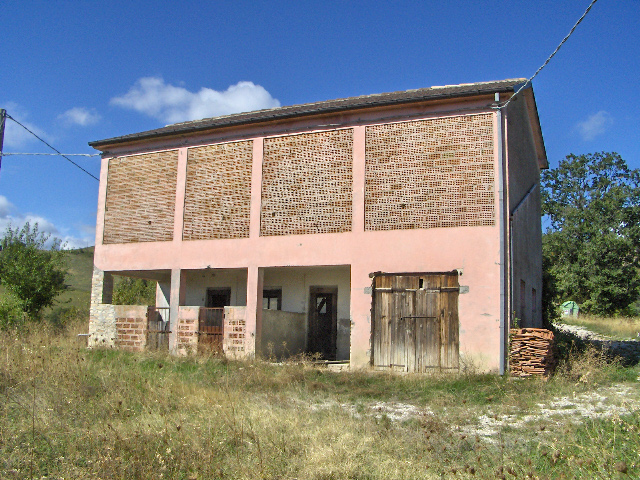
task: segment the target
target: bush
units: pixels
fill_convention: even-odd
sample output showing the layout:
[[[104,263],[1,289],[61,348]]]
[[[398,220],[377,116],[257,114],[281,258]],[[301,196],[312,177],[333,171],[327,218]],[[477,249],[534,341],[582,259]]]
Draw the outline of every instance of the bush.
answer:
[[[115,281],[112,303],[118,305],[155,305],[156,286],[157,282],[138,278],[123,277]]]
[[[21,302],[15,297],[11,295],[5,294],[3,298],[0,301],[0,330],[7,330],[18,327],[24,324],[25,315],[21,308]]]

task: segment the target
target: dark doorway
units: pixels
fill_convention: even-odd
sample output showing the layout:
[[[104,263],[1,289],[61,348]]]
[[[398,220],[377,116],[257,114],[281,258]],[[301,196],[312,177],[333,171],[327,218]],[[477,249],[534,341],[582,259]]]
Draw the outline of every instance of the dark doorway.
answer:
[[[209,308],[222,308],[226,306],[230,306],[231,290],[230,288],[207,288],[206,307]]]
[[[337,299],[338,291],[337,287],[310,287],[309,323],[307,352],[311,354],[319,354],[321,359],[328,360],[336,360],[337,318]]]

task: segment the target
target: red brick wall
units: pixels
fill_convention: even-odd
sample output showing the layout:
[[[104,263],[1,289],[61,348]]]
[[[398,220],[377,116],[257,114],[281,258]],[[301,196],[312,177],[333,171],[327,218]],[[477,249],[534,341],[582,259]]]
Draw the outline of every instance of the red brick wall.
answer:
[[[408,122],[366,126],[366,164],[365,209],[366,231],[384,230],[477,226],[494,226],[496,217],[494,211],[495,197],[493,129],[493,114],[465,115]]]
[[[173,236],[175,200],[177,177],[178,150],[113,158],[109,162],[105,212],[103,244],[109,244],[172,240]]]
[[[125,350],[140,351],[144,350],[146,344],[147,318],[134,318],[116,317],[116,346]]]
[[[188,149],[188,158],[185,194],[183,240],[193,240],[219,238],[249,238],[249,226],[253,141],[244,141],[193,148]]]
[[[261,236],[350,232],[352,225],[352,211],[353,129],[343,129],[331,131],[284,136],[264,139],[263,175],[262,179]]]
[[[177,352],[182,355],[193,353],[197,350],[198,342],[198,337],[197,332],[199,325],[198,317],[199,307],[181,306],[179,309],[177,324]]]
[[[178,325],[177,340],[178,348],[188,350],[197,346],[198,340],[196,332],[198,328],[198,319],[179,319]]]

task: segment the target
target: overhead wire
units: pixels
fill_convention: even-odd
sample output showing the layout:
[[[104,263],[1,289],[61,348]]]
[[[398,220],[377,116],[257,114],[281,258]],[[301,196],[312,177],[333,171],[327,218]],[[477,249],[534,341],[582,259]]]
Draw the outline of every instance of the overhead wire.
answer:
[[[101,156],[101,154],[70,154],[48,153],[17,153],[13,152],[11,153],[5,152],[1,152],[0,156],[14,156],[18,155],[31,156],[57,156],[61,155],[68,156],[73,156],[92,157]]]
[[[27,127],[11,116],[7,113],[5,113],[6,118],[8,118],[20,126],[50,148],[55,151],[57,155],[61,156],[88,175],[94,179],[99,182],[99,178],[89,172],[81,166],[72,160],[66,155],[62,153],[39,136]]]
[[[502,104],[494,107],[500,109],[504,109],[521,91],[525,89],[540,72],[544,67],[548,65],[552,58],[556,55],[559,50],[575,31],[577,27],[583,20],[598,0],[592,0],[586,10],[576,22],[568,33],[540,67],[536,71],[531,77],[527,79],[509,99]],[[7,113],[5,113],[5,118],[9,118],[57,153],[4,153],[0,152],[0,158],[4,156],[21,155],[38,155],[61,156],[95,180],[100,181],[98,178],[67,157],[74,156],[93,157],[102,155],[100,154],[63,154],[31,130]]]
[[[497,108],[502,109],[506,107],[521,91],[527,87],[538,74],[550,61],[556,54],[562,46],[569,38],[573,33],[589,12],[593,6],[598,0],[592,0],[591,2],[583,14],[573,26],[569,32],[563,39],[553,52],[549,56],[546,60],[526,82],[503,104],[498,106]]]

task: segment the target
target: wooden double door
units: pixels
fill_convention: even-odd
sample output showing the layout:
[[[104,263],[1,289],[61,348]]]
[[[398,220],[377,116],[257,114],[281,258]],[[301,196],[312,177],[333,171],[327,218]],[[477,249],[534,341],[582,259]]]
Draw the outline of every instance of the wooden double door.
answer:
[[[373,366],[378,369],[390,369],[400,371],[422,373],[435,370],[459,368],[459,333],[458,302],[459,288],[457,271],[440,273],[378,274],[373,279],[372,300]]]

